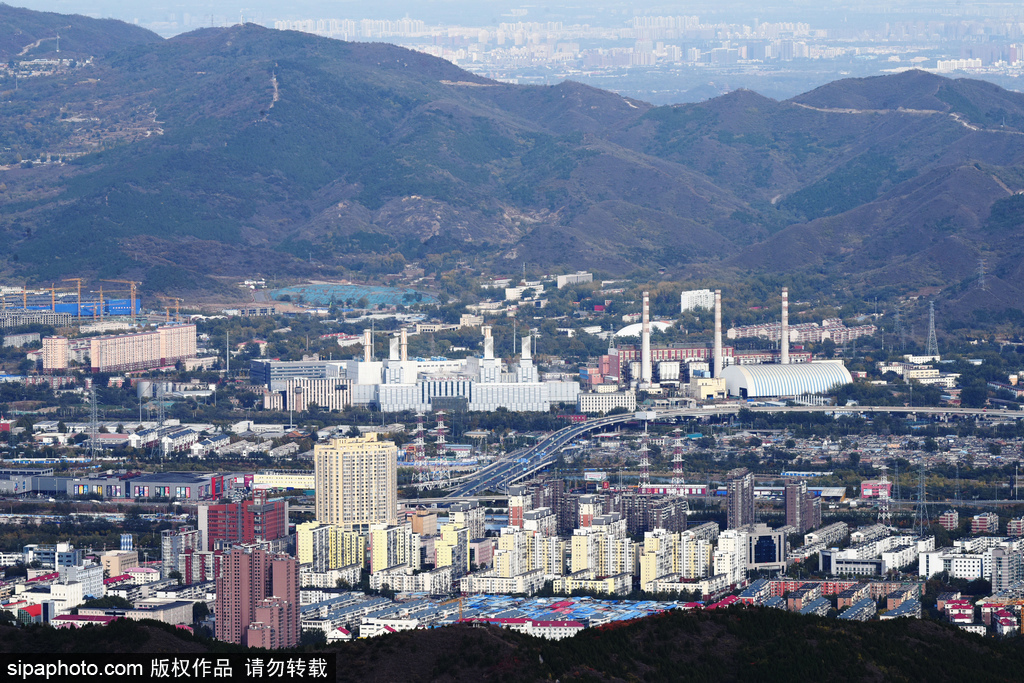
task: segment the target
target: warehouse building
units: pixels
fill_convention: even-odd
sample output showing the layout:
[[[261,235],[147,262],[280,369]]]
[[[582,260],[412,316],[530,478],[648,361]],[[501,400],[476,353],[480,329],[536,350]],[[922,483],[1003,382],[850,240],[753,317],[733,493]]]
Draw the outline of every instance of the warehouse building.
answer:
[[[817,361],[797,364],[733,365],[722,370],[729,396],[745,398],[788,397],[823,393],[842,385],[852,383],[852,377],[841,361]]]

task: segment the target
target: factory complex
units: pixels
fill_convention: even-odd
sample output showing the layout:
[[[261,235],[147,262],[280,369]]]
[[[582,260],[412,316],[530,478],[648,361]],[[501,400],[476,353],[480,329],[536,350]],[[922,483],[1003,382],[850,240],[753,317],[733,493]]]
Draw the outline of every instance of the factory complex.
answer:
[[[714,343],[710,345],[674,344],[654,346],[651,341],[652,327],[667,324],[651,320],[649,294],[644,291],[641,320],[619,331],[614,340],[639,333],[640,345],[613,344],[596,365],[580,368],[580,383],[566,373],[540,373],[532,355],[533,335],[519,339],[519,358],[508,361],[495,357],[491,326],[482,325],[482,354],[461,359],[409,357],[407,327],[390,334],[387,358],[378,360],[375,353],[373,332],[364,329],[362,359],[283,361],[258,359],[250,362],[250,383],[263,389],[265,410],[303,410],[312,403],[326,409],[342,409],[348,406],[367,406],[382,412],[481,411],[497,410],[547,412],[552,406],[570,404],[582,413],[605,413],[616,408],[636,409],[638,391],[656,395],[668,392],[690,399],[796,397],[823,393],[853,380],[841,361],[817,361],[803,348],[791,352],[788,316],[788,292],[783,290],[779,349],[741,351],[723,344],[720,290],[698,298],[703,306],[710,301],[715,311]],[[839,329],[834,322],[828,329]]]

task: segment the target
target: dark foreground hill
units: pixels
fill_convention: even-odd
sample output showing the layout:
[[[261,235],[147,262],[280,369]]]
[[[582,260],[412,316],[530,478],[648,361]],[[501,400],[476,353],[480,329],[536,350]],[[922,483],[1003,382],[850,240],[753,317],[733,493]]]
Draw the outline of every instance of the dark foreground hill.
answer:
[[[39,282],[79,274],[142,279],[150,292],[201,288],[211,275],[353,273],[366,277],[398,272],[407,261],[432,259],[436,271],[462,261],[512,272],[525,261],[540,269],[596,268],[613,274],[660,266],[674,276],[711,276],[723,281],[757,271],[831,278],[863,296],[901,294],[932,286],[969,307],[1007,308],[1024,298],[1024,197],[1024,96],[979,81],[953,80],[917,71],[876,78],[843,80],[781,103],[744,90],[693,105],[657,107],[570,82],[548,87],[503,84],[478,77],[441,60],[394,46],[348,43],[250,25],[206,29],[164,40],[119,23],[77,19],[62,41],[62,55],[78,61],[49,75],[0,81],[1,120],[0,242],[7,257],[0,274]],[[6,53],[38,40],[30,57],[56,57],[47,38],[64,19],[0,5],[0,25],[23,32]],[[980,260],[985,260],[989,292],[978,298],[972,287]]]
[[[586,630],[573,638],[554,643],[491,627],[479,628],[464,626],[402,633],[324,648],[337,657],[338,681],[679,681],[772,681],[819,680],[852,681],[1018,681],[1024,660],[1024,644],[1018,639],[999,641],[971,635],[936,622],[907,619],[884,622],[853,623],[764,609],[694,613],[673,612],[633,622]],[[231,646],[199,640],[158,623],[116,622],[108,627],[66,631],[0,627],[0,653],[42,652],[180,652],[239,651]]]

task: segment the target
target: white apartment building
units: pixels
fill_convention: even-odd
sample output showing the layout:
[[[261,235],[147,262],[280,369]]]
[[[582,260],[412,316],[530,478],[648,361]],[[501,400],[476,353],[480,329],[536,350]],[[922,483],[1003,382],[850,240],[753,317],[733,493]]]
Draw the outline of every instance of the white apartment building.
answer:
[[[681,292],[681,298],[680,311],[685,312],[699,308],[710,309],[714,309],[714,292],[709,289],[701,289],[699,290],[691,290]]]
[[[285,385],[285,408],[300,412],[308,410],[314,405],[320,410],[327,411],[340,411],[352,405],[352,381],[344,378],[326,378],[322,379],[300,378],[287,379]]]
[[[629,411],[636,411],[636,393],[632,391],[624,392],[582,392],[578,395],[577,408],[580,413],[606,413],[616,408],[623,408]]]

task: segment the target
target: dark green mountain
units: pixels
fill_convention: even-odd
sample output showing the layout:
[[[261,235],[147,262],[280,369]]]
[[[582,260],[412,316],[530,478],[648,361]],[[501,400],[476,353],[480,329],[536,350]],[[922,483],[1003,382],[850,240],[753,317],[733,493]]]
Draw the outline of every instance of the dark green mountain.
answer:
[[[34,59],[44,56],[57,57],[87,58],[91,56],[102,56],[115,49],[122,49],[131,45],[158,42],[162,40],[158,35],[147,30],[117,20],[99,20],[79,15],[64,15],[48,12],[40,12],[14,7],[0,3],[0,61]],[[60,42],[58,54],[58,37]]]
[[[782,682],[826,679],[846,682],[989,681],[1018,681],[1024,653],[1016,639],[983,638],[936,621],[912,619],[860,622],[801,615],[764,608],[685,612],[675,610],[651,617],[587,629],[568,640],[550,641],[499,628],[462,625],[410,631],[327,646],[306,646],[303,650],[334,659],[338,681],[580,681],[721,681]],[[23,629],[0,625],[0,661],[13,661],[32,652],[68,656],[74,653],[114,654],[140,652],[167,656],[229,653],[272,654],[199,638],[159,622],[118,620],[107,626],[57,630],[36,625]]]
[[[388,45],[348,43],[250,25],[201,30],[166,41],[123,24],[39,14],[0,5],[0,25],[24,24],[34,42],[63,21],[84,21],[82,31],[104,31],[116,49],[88,54],[62,34],[61,56],[80,61],[53,74],[2,81],[0,202],[0,238],[7,254],[6,274],[42,281],[83,273],[146,279],[149,290],[195,289],[215,275],[387,274],[411,260],[457,258],[511,272],[524,260],[541,268],[593,268],[624,273],[639,266],[668,268],[669,274],[738,277],[749,271],[804,272],[838,278],[847,286],[909,292],[924,286],[945,287],[947,297],[972,297],[971,279],[981,258],[987,261],[990,291],[981,304],[1002,309],[1020,300],[1022,215],[1016,193],[1024,188],[1024,96],[978,81],[951,80],[921,72],[837,82],[782,103],[742,90],[695,105],[657,107],[570,82],[550,87],[508,85],[482,79],[435,58]],[[45,40],[32,50],[33,58],[53,57]]]

